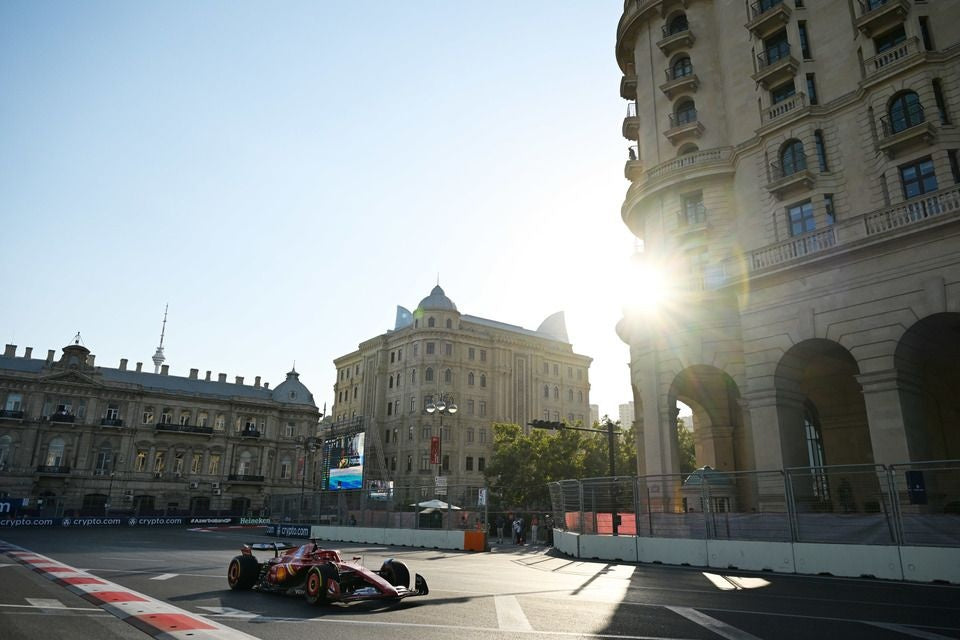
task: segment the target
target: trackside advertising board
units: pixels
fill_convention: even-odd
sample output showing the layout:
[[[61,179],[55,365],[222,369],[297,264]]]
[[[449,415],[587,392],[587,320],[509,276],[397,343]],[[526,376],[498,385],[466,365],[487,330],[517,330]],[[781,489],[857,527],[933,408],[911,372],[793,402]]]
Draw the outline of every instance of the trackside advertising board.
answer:
[[[0,528],[45,527],[72,528],[105,527],[146,527],[169,526],[226,526],[231,525],[264,526],[271,521],[263,518],[247,518],[236,516],[108,516],[90,517],[86,516],[66,517],[47,517],[41,516],[0,517]]]

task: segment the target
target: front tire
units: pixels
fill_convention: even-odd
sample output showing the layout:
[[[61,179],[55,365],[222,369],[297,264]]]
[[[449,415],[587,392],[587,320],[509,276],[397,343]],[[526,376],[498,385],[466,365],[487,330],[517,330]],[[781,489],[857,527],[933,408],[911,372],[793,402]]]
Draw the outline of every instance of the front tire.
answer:
[[[259,574],[259,564],[254,557],[246,555],[239,555],[232,559],[228,567],[228,573],[227,577],[230,588],[234,590],[246,590],[252,588],[256,582]]]
[[[410,582],[410,574],[406,565],[400,561],[392,559],[388,559],[383,564],[380,571],[380,575],[389,582],[392,586],[400,586],[409,588]]]
[[[304,595],[307,602],[312,605],[328,604],[330,600],[327,589],[328,581],[330,580],[339,581],[339,576],[336,568],[330,565],[322,565],[311,568],[308,573],[304,587]]]

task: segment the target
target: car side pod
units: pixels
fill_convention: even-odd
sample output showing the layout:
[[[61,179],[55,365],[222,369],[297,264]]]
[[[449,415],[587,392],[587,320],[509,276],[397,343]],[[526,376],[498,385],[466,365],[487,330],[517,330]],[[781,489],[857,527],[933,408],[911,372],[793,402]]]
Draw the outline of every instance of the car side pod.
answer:
[[[418,595],[426,595],[430,592],[426,581],[420,574],[415,574],[415,590]]]

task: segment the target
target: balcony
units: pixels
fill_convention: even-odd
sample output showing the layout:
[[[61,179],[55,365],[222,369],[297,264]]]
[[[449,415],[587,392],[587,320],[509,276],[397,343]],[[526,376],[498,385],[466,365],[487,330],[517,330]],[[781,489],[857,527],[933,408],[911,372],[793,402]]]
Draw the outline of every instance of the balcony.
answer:
[[[169,432],[190,434],[205,435],[209,436],[213,434],[213,428],[204,426],[204,427],[186,424],[162,423],[158,423],[156,426],[156,432]]]
[[[890,114],[880,118],[882,132],[882,136],[878,142],[878,149],[891,158],[895,156],[897,151],[919,145],[929,145],[936,139],[936,130],[933,123],[926,121],[923,106],[918,103],[910,105],[901,118],[891,118]]]
[[[745,26],[755,38],[763,39],[774,33],[785,26],[790,21],[791,10],[787,3],[782,0],[760,0],[751,4],[751,19]]]
[[[665,70],[666,82],[659,87],[661,91],[665,94],[667,98],[672,100],[674,96],[684,92],[695,92],[699,85],[699,80],[697,75],[693,72],[692,67],[687,67],[684,72],[679,74],[673,69],[669,69]]]
[[[904,22],[909,12],[910,6],[908,0],[859,0],[860,10],[860,15],[856,20],[856,26],[867,38],[872,38],[888,29]]]
[[[732,153],[732,147],[721,148],[698,151],[682,155],[651,168],[647,173],[648,181],[664,177],[671,177],[691,171],[714,166],[728,166]]]
[[[250,484],[259,484],[264,482],[264,476],[260,475],[240,474],[231,474],[227,477],[229,482]]]
[[[824,253],[853,248],[863,244],[909,233],[914,229],[920,230],[944,222],[960,219],[960,186],[953,186],[912,200],[854,217],[830,227],[767,246],[750,252],[747,265],[750,274],[754,274],[802,264],[819,257]]]
[[[778,199],[782,199],[784,195],[793,191],[810,189],[815,182],[815,175],[807,167],[805,156],[800,156],[794,161],[794,165],[788,173],[779,162],[771,163],[768,182],[766,189]]]
[[[636,73],[634,63],[627,63],[624,75],[621,79],[620,86],[620,94],[622,98],[629,100],[636,100],[637,96],[638,79]]]
[[[109,418],[105,417],[100,420],[100,426],[119,427],[123,427],[123,420],[119,418]]]
[[[241,438],[260,438],[263,433],[254,428],[244,428],[239,434]]]
[[[754,80],[768,90],[792,78],[796,75],[799,65],[798,61],[790,54],[790,45],[783,43],[778,48],[763,52],[757,56],[758,62],[758,71],[751,76]]]
[[[917,54],[922,53],[919,43],[919,41],[915,36],[896,46],[870,58],[865,61],[864,66],[867,80],[869,80],[899,66]]]
[[[628,148],[628,159],[625,164],[624,171],[625,178],[632,182],[637,180],[643,175],[643,165],[639,157],[639,150],[637,145],[633,145]]]
[[[72,414],[62,412],[58,412],[53,414],[48,417],[48,421],[52,423],[56,423],[73,424],[76,420],[76,416]]]
[[[800,92],[786,99],[774,104],[763,111],[763,123],[767,124],[790,113],[797,113],[806,108],[807,104],[806,94]]]
[[[663,25],[662,30],[663,38],[656,43],[665,56],[669,56],[673,53],[682,49],[689,49],[695,41],[695,36],[689,28],[673,33],[669,33],[667,27]]]
[[[0,420],[11,421],[22,421],[24,418],[24,412],[21,410],[5,410],[0,410]]]
[[[39,465],[37,468],[37,473],[41,474],[56,475],[64,475],[69,474],[71,470],[71,466],[55,465]]]
[[[640,124],[640,120],[637,114],[636,104],[632,102],[627,105],[627,113],[622,126],[622,133],[625,138],[632,141],[636,141],[638,138]]]
[[[669,118],[670,126],[664,134],[675,146],[692,139],[698,138],[703,134],[704,126],[698,119],[696,109],[678,114],[670,114]]]

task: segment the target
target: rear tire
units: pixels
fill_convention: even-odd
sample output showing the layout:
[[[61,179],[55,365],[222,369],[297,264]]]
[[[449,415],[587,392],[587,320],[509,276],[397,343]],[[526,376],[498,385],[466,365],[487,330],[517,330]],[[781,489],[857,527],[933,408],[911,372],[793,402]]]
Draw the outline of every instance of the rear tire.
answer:
[[[252,588],[256,582],[259,574],[259,564],[254,557],[246,555],[240,555],[233,558],[228,567],[228,573],[227,577],[230,588],[236,590],[246,590]]]
[[[380,575],[386,579],[392,586],[401,586],[409,588],[410,584],[410,574],[406,565],[400,561],[392,559],[388,559],[383,564],[380,571]]]
[[[338,571],[331,565],[321,565],[311,568],[308,573],[304,587],[304,595],[307,602],[312,605],[317,605],[326,604],[330,602],[327,589],[328,580],[339,581],[339,576]]]

